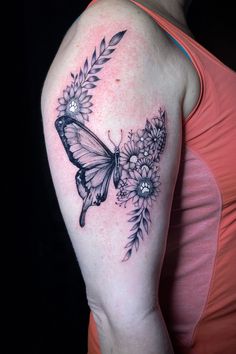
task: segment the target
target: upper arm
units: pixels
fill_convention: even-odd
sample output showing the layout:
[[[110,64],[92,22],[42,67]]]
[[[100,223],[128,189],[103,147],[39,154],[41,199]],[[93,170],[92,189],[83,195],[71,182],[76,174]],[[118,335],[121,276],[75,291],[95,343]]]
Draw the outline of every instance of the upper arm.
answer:
[[[85,12],[74,26],[62,45],[50,69],[44,86],[42,98],[42,110],[46,143],[51,171],[60,207],[85,280],[88,296],[91,303],[96,300],[101,306],[105,302],[113,306],[119,299],[133,291],[139,300],[136,307],[143,305],[142,291],[145,289],[147,299],[152,299],[155,291],[154,273],[158,277],[164,252],[173,193],[178,170],[181,145],[181,104],[184,94],[183,83],[184,79],[179,68],[178,57],[165,35],[151,19],[132,4],[100,1]],[[61,138],[55,124],[60,112],[63,117]],[[114,156],[114,148],[109,138],[108,130],[113,141],[117,146],[121,138],[121,128],[123,132],[119,152]],[[79,220],[82,210],[84,210],[85,224],[82,228]],[[113,295],[106,296],[103,282]],[[118,290],[112,291],[117,284],[121,284]],[[74,123],[69,118],[79,120],[79,124]]]

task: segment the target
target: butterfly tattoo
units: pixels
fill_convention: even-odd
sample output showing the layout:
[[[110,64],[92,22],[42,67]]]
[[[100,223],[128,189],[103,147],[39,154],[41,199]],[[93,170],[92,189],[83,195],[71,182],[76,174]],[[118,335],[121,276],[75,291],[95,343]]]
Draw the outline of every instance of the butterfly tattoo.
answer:
[[[124,248],[126,252],[122,260],[127,261],[131,256],[134,250],[138,251],[140,243],[149,232],[151,223],[151,217],[150,208],[157,199],[160,192],[160,158],[165,149],[167,133],[166,124],[166,110],[159,108],[158,113],[150,119],[146,119],[144,128],[128,132],[128,140],[121,146],[123,135],[122,129],[120,142],[116,145],[112,140],[108,130],[108,139],[114,147],[112,152],[103,141],[92,131],[86,126],[93,109],[91,90],[96,88],[99,78],[97,74],[103,69],[103,65],[111,59],[111,55],[115,50],[117,45],[127,31],[122,31],[115,34],[107,44],[104,36],[101,42],[99,48],[95,48],[90,63],[87,57],[83,66],[77,74],[71,73],[72,83],[64,89],[63,96],[58,99],[59,104],[57,108],[58,116],[54,124],[69,159],[78,169],[75,175],[75,180],[78,193],[83,202],[79,220],[80,226],[84,227],[86,223],[86,213],[91,206],[98,206],[107,200],[109,188],[112,182],[117,191],[116,198],[116,205],[123,207],[130,205],[131,209],[128,213],[128,222],[132,224],[128,241]]]
[[[90,206],[98,206],[106,200],[111,177],[113,174],[113,181],[115,188],[118,188],[121,174],[119,162],[120,152],[119,146],[121,141],[117,147],[110,138],[110,132],[108,132],[110,141],[114,144],[115,148],[113,153],[91,130],[81,123],[70,117],[65,116],[57,119],[55,123],[55,126],[63,144],[70,161],[79,169],[75,177],[77,189],[80,196],[83,200],[83,204],[80,219],[80,225],[82,228],[85,224],[85,216],[87,211]]]

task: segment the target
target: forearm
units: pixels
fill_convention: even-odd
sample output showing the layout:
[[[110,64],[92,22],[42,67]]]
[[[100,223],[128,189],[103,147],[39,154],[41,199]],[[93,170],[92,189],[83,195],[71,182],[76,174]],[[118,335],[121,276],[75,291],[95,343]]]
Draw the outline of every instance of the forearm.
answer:
[[[120,322],[115,319],[108,319],[105,314],[99,316],[97,320],[97,327],[99,336],[100,346],[102,354],[169,354],[173,353],[173,351],[165,325],[160,310],[153,310],[144,316],[130,320]]]

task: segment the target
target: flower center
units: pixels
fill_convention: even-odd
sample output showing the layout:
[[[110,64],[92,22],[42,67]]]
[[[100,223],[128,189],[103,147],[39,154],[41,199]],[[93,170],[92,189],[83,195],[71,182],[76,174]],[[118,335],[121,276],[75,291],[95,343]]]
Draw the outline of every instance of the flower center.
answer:
[[[148,171],[149,170],[149,166],[147,164],[143,164],[141,167],[141,169],[146,169]]]
[[[69,102],[67,106],[67,111],[70,113],[74,114],[78,112],[79,111],[79,107],[80,107],[79,103],[76,99],[72,98]]]
[[[136,155],[132,155],[129,160],[131,163],[136,163],[138,159]]]
[[[141,197],[146,198],[150,197],[151,194],[152,196],[153,190],[153,184],[149,177],[143,177],[145,178],[141,178],[137,187],[137,194]]]

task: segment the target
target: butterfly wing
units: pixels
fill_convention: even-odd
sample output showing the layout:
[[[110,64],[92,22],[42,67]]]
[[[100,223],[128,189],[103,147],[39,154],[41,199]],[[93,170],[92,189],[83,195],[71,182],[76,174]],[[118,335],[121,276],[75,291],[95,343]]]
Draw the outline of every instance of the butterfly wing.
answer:
[[[72,163],[79,168],[79,170],[76,175],[76,183],[78,192],[83,200],[83,205],[80,217],[80,225],[85,226],[85,216],[89,207],[95,205],[99,205],[106,200],[108,191],[109,184],[115,165],[115,160],[114,155],[98,137],[90,130],[82,124],[70,117],[65,116],[57,119],[55,123],[56,128],[59,135],[69,158]]]

